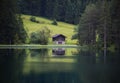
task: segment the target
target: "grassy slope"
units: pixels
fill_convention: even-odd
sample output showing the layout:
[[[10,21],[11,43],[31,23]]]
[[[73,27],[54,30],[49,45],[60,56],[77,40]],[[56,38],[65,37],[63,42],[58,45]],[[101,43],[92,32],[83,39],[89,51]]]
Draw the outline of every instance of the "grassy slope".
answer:
[[[67,44],[75,44],[76,42],[76,40],[71,40],[71,38],[74,33],[74,29],[75,25],[70,24],[62,22],[58,22],[58,25],[57,26],[55,25],[50,24],[52,23],[52,21],[41,17],[37,17],[35,18],[39,21],[45,22],[43,24],[37,23],[32,22],[29,20],[31,16],[29,15],[22,15],[23,22],[26,30],[29,36],[30,36],[31,33],[37,31],[38,31],[42,28],[40,27],[45,27],[45,26],[49,28],[51,31],[51,37],[56,34],[63,34],[67,37],[66,41],[67,39]],[[50,39],[50,45],[52,42],[50,37]]]

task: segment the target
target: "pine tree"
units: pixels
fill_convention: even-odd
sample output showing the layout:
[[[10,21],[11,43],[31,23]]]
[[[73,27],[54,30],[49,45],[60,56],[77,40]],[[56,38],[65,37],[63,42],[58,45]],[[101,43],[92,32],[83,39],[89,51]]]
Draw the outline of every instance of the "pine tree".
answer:
[[[98,39],[102,42],[100,42],[104,47],[105,49],[109,46],[111,45],[111,19],[110,10],[110,6],[109,2],[105,1],[100,1],[99,5],[97,4],[99,6],[98,9],[100,9],[100,13],[101,11],[98,24],[97,32],[98,30],[99,38]]]
[[[120,1],[118,0],[112,0],[111,5],[111,9],[112,23],[112,38],[111,42],[112,40],[115,45],[117,49],[120,49],[119,45],[120,47],[120,28],[119,30],[120,26]]]
[[[21,9],[21,12],[25,14],[29,14],[33,15],[42,16],[52,19],[56,19],[57,20],[66,22],[76,24],[80,23],[79,22],[79,18],[82,14],[87,4],[88,5],[90,3],[94,3],[98,0],[19,0],[19,5]]]
[[[12,1],[6,0],[2,0],[0,4],[0,12],[1,10],[0,17],[0,23],[1,27],[0,34],[0,40],[1,38],[0,43],[3,44],[14,44],[21,41],[21,43],[25,43],[25,40],[27,36],[26,32],[23,27],[22,21],[18,12],[17,6],[16,4],[16,0],[10,0]],[[18,39],[16,42],[16,34]]]
[[[88,45],[92,44],[95,44],[96,40],[96,34],[97,24],[98,16],[98,12],[96,8],[95,4],[89,4],[86,8],[84,13],[82,15],[80,19],[80,23],[78,29],[78,35],[80,42],[81,43],[86,44],[90,44]]]

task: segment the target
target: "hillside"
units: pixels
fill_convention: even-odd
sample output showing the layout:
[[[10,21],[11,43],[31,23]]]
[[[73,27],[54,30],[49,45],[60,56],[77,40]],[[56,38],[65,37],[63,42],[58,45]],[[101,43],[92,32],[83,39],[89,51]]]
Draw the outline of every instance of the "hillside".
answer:
[[[40,17],[36,17],[36,21],[37,20],[42,23],[38,23],[32,22],[31,23],[30,18],[32,16],[28,15],[22,15],[22,19],[23,19],[24,26],[28,34],[29,37],[31,33],[34,32],[39,31],[42,27],[46,27],[45,26],[51,30],[51,37],[54,35],[57,34],[63,34],[67,37],[66,40],[67,40],[66,43],[69,44],[76,44],[76,40],[71,40],[71,38],[74,33],[74,29],[75,25],[62,22],[56,22],[59,24],[57,26],[55,25],[50,24],[54,21]],[[51,38],[50,37],[50,41],[49,44],[52,44]]]

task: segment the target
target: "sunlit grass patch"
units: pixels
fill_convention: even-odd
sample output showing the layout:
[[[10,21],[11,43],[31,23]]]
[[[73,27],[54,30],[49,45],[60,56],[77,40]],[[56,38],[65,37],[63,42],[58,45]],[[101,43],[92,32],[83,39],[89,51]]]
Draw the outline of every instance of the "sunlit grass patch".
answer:
[[[58,22],[60,21],[56,22],[58,23],[58,25],[54,25],[50,24],[52,23],[52,20],[49,20],[45,18],[41,17],[36,17],[35,15],[36,20],[40,22],[43,22],[41,23],[37,23],[30,21],[30,17],[32,16],[29,15],[22,15],[22,19],[23,19],[24,26],[27,32],[29,37],[31,36],[29,35],[33,32],[39,31],[41,28],[46,27],[49,29],[50,29],[51,33],[51,37],[50,40],[52,37],[53,35],[58,34],[62,34],[66,36],[67,37],[66,40],[67,42],[65,43],[70,44],[76,44],[77,40],[71,40],[71,38],[74,33],[74,28],[76,25],[66,23],[62,22]],[[49,45],[50,44],[52,44],[52,43],[51,39]]]

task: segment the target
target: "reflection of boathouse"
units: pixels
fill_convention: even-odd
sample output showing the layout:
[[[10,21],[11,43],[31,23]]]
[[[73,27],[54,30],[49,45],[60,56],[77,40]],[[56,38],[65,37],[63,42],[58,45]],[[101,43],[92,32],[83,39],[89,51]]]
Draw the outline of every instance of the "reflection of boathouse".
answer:
[[[52,51],[53,55],[65,55],[65,49],[63,48],[54,48]]]
[[[52,38],[53,42],[56,44],[65,44],[65,38],[67,37],[61,34],[56,34],[58,35],[54,35]]]

